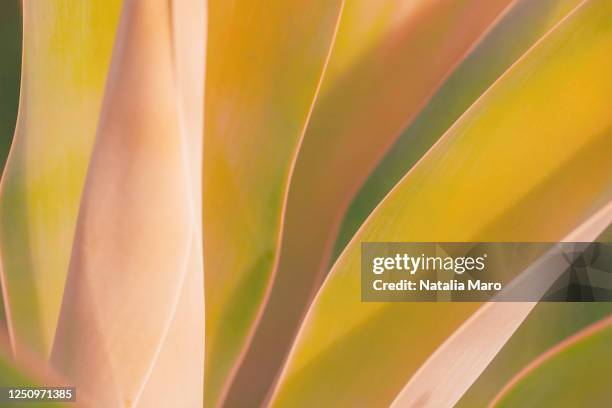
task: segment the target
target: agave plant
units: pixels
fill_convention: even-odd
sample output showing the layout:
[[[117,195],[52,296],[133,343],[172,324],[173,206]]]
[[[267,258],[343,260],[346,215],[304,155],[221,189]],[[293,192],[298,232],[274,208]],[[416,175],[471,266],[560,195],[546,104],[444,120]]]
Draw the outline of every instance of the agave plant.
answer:
[[[611,240],[612,200],[612,2],[601,0],[70,0],[3,1],[0,18],[15,27],[23,16],[21,83],[17,118],[9,91],[0,118],[3,143],[12,142],[2,175],[0,198],[0,245],[3,311],[0,386],[76,386],[77,406],[114,407],[286,407],[605,406],[612,403],[612,392],[605,374],[612,368],[610,303],[368,303],[360,301],[360,246],[362,242],[542,242]],[[18,49],[20,31],[3,28],[0,49]],[[0,66],[0,77],[15,85],[15,67]]]

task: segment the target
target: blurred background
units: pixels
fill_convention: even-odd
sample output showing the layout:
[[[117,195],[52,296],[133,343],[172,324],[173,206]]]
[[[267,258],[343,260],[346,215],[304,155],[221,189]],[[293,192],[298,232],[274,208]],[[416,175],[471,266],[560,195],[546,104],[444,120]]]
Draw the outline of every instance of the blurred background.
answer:
[[[1,0],[0,5],[0,120],[0,166],[3,167],[9,150],[14,131],[17,113],[19,96],[21,48],[21,12],[19,0]]]

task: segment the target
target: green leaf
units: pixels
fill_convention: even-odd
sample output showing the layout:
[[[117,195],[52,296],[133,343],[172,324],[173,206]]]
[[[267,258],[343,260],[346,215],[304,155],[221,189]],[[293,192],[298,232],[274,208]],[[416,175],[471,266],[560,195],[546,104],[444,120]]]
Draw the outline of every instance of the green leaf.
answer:
[[[589,302],[585,303],[577,302],[564,303],[556,302],[546,302],[538,304],[475,382],[457,404],[458,407],[485,406],[496,394],[502,386],[512,378],[518,371],[544,351],[563,339],[612,313],[612,302]],[[600,242],[610,242],[607,236],[611,230],[610,226],[594,240]]]
[[[612,313],[612,303],[608,302],[580,303],[568,303],[546,302],[538,304],[474,383],[457,404],[458,408],[468,408],[478,406],[486,406],[504,384],[510,380],[517,372],[540,354],[558,342],[590,324],[607,316]]]
[[[608,317],[568,338],[534,360],[512,379],[491,403],[492,407],[568,407],[587,406],[598,407],[608,406],[612,397],[612,388],[610,387],[609,374],[612,367],[612,355],[609,348],[612,343],[612,317]]]

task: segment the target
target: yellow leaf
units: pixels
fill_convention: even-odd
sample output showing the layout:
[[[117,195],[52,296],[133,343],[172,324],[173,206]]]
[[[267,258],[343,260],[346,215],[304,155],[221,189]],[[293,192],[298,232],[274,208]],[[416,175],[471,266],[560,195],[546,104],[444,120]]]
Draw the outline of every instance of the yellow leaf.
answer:
[[[272,0],[263,4],[245,0],[211,0],[209,10],[210,15],[206,99],[206,118],[204,148],[204,246],[206,278],[206,406],[213,406],[224,399],[232,375],[258,318],[263,300],[271,281],[279,244],[282,215],[290,174],[332,45],[343,0]]]
[[[612,96],[612,84],[607,78],[612,66],[609,50],[612,45],[612,27],[607,23],[612,16],[612,3],[593,1],[584,5],[567,18],[509,70],[479,99],[402,180],[373,213],[337,261],[311,307],[299,333],[276,390],[273,402],[275,406],[308,406],[316,401],[334,404],[368,403],[383,404],[392,400],[406,381],[435,349],[477,308],[477,304],[421,303],[360,303],[359,242],[386,241],[555,241],[562,238],[610,201],[612,180],[612,110],[609,101]],[[385,373],[372,384],[372,372]]]
[[[335,260],[362,223],[376,206],[410,168],[414,166],[423,155],[483,92],[540,38],[583,0],[519,0],[512,3],[492,28],[453,72],[414,120],[402,133],[356,194],[345,214],[334,247],[334,251],[331,261]]]
[[[24,37],[22,79],[19,115],[16,133],[2,180],[0,202],[0,245],[9,327],[15,344],[22,342],[45,356],[49,354],[58,318],[83,184],[93,142],[118,14],[119,0],[24,0]]]
[[[507,0],[443,0],[439,1],[355,0],[347,2],[340,25],[338,36],[322,86],[321,93],[309,122],[291,182],[286,212],[282,246],[274,287],[264,315],[237,381],[237,391],[245,400],[262,399],[288,351],[292,339],[308,304],[328,269],[328,263],[341,219],[351,198],[387,149],[471,48],[475,45],[511,1]],[[255,389],[258,395],[250,394]]]

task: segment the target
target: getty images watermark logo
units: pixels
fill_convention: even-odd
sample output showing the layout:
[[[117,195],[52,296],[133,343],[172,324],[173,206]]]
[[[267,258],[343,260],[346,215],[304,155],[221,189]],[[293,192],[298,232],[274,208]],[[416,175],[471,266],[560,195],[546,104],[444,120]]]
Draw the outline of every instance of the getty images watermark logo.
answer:
[[[372,270],[374,274],[381,274],[389,270],[402,270],[408,272],[412,275],[416,274],[420,270],[439,270],[452,271],[457,274],[462,274],[467,271],[481,271],[485,269],[485,261],[488,255],[486,253],[481,256],[475,257],[465,256],[454,257],[448,256],[444,257],[440,256],[425,256],[425,253],[415,257],[405,253],[403,254],[397,254],[391,257],[375,257],[372,262]]]
[[[393,256],[383,256],[372,258],[372,273],[376,275],[382,275],[389,272],[400,274],[408,274],[412,277],[419,275],[416,279],[403,279],[387,281],[383,279],[373,279],[372,286],[373,291],[422,291],[426,292],[437,291],[499,291],[503,288],[501,282],[495,281],[491,282],[480,279],[455,279],[459,275],[485,270],[485,262],[488,256],[485,252],[480,256],[429,256],[422,254],[415,256],[405,253],[398,253]],[[436,272],[432,274],[424,274],[427,272]],[[450,277],[450,279],[445,279],[444,275]]]
[[[454,243],[362,243],[361,264],[361,301],[387,302],[392,301],[425,302],[439,301],[612,301],[612,248],[610,244],[592,243]]]

